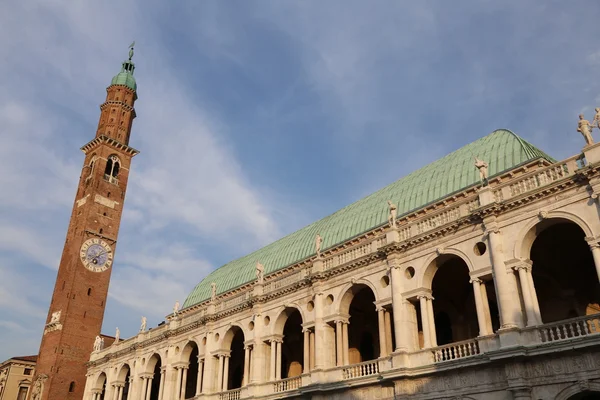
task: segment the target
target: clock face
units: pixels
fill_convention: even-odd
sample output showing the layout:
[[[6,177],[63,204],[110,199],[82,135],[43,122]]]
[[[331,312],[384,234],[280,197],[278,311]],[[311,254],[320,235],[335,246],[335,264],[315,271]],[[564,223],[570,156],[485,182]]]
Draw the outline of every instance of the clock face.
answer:
[[[84,266],[88,269],[94,272],[101,272],[106,270],[111,266],[113,258],[112,249],[107,243],[100,239],[94,238],[86,240],[82,245],[80,252],[80,258]]]

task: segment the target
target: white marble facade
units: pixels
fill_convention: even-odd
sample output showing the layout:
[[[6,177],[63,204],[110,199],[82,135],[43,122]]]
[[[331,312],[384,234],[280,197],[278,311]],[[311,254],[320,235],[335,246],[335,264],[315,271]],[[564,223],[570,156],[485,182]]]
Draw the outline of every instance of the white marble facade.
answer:
[[[209,399],[230,400],[249,398],[378,399],[406,398],[415,399],[567,399],[600,390],[600,316],[598,306],[600,267],[600,208],[598,202],[600,173],[593,147],[587,146],[582,154],[554,164],[536,161],[490,179],[488,186],[468,189],[397,220],[396,227],[384,226],[315,257],[264,277],[264,283],[255,282],[169,316],[166,324],[91,354],[84,400],[140,400]]]

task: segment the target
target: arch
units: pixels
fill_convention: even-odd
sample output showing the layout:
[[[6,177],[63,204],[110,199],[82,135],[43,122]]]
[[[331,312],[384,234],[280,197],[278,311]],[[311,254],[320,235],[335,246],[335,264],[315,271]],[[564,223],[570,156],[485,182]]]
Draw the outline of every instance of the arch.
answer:
[[[243,336],[245,337],[247,336],[245,331],[242,326],[242,325],[236,322],[237,323],[232,323],[226,332],[223,336],[223,338],[221,341],[221,346],[219,346],[223,349],[230,349],[231,347],[232,342],[238,330],[240,330],[241,331]]]
[[[124,384],[123,391],[122,400],[129,400],[130,384],[130,379],[132,372],[132,370],[128,363],[123,363],[120,368],[116,376],[118,381]]]
[[[533,217],[520,231],[514,243],[513,255],[515,259],[530,259],[530,251],[533,243],[540,233],[549,227],[562,222],[570,222],[579,226],[585,234],[586,237],[593,237],[595,234],[590,225],[577,215],[566,211],[552,211],[547,213],[547,217],[542,220],[537,216]]]
[[[144,368],[145,373],[153,373],[158,362],[162,365],[162,359],[161,355],[157,352],[153,353],[151,357],[149,357]]]
[[[461,259],[466,265],[470,273],[475,270],[470,257],[460,250],[454,249],[445,249],[434,253],[427,258],[423,264],[426,268],[422,269],[423,273],[419,276],[418,285],[423,288],[430,289],[435,275],[440,265],[453,256]]]
[[[347,331],[347,339],[348,347],[342,350],[344,353],[343,358],[350,364],[354,364],[375,359],[384,355],[387,349],[383,349],[379,339],[379,331],[384,328],[379,326],[379,321],[375,304],[377,300],[376,296],[376,292],[371,284],[361,280],[360,282],[356,282],[345,291],[341,297],[340,301],[339,312],[350,316]]]
[[[93,389],[97,390],[102,389],[105,385],[107,378],[107,374],[103,371],[99,373],[99,374],[94,385],[93,384]]]
[[[295,312],[299,312],[302,322],[306,321],[302,312],[301,307],[294,304],[291,305],[286,305],[280,308],[277,314],[278,315],[273,326],[272,333],[278,335],[283,334],[284,328],[289,316]]]
[[[377,291],[376,287],[369,281],[365,279],[359,279],[344,286],[340,292],[338,306],[338,312],[345,314],[349,314],[350,305],[355,295],[361,290],[365,288],[370,289],[374,296],[376,301],[378,300]]]
[[[581,394],[595,394],[600,396],[600,383],[594,382],[580,381],[582,382],[575,383],[559,392],[555,399],[556,400],[572,400],[572,397]]]
[[[521,245],[521,251],[529,256],[532,267],[530,272],[519,270],[520,274],[519,281],[522,295],[524,296],[523,286],[529,286],[530,297],[524,300],[528,301],[527,306],[532,320],[528,321],[528,325],[553,322],[576,317],[580,317],[593,313],[600,303],[600,282],[598,282],[594,258],[586,239],[587,232],[578,224],[569,219],[557,218],[545,219],[537,223],[528,230]]]
[[[120,381],[125,381],[126,377],[128,373],[131,373],[131,368],[128,363],[124,363],[119,369],[119,371],[117,374],[117,380]]]
[[[190,359],[190,355],[194,350],[194,348],[196,348],[198,352],[202,346],[197,340],[193,338],[189,338],[183,347],[183,350],[180,352],[179,361],[186,362]]]
[[[106,167],[104,172],[106,176],[110,177],[115,178],[118,176],[121,165],[122,165],[120,160],[118,156],[114,154],[111,154],[107,159]]]
[[[196,396],[197,390],[200,363],[199,362],[199,344],[193,339],[189,339],[187,343],[185,344],[181,352],[180,361],[188,363],[188,368],[182,373],[186,374],[186,384],[182,388],[183,394],[186,399]]]

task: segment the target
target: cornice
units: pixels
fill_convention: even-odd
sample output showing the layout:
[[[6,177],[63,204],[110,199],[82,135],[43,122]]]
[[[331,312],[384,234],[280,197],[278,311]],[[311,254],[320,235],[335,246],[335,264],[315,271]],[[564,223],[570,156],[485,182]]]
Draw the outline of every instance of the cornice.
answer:
[[[106,144],[115,149],[125,153],[133,157],[139,153],[139,151],[116,140],[104,135],[100,135],[81,147],[81,150],[85,153],[83,154],[88,154],[91,150],[97,147],[102,144]]]

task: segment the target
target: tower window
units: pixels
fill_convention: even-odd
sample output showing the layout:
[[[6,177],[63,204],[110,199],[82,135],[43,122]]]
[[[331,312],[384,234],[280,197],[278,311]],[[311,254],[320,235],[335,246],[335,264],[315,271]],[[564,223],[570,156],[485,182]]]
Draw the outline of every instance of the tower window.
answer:
[[[90,288],[88,288],[87,295],[90,296],[92,291],[92,289]]]
[[[74,392],[75,388],[75,383],[76,382],[72,381],[69,386],[69,391],[70,393]]]
[[[104,178],[111,183],[116,184],[118,183],[117,178],[120,168],[120,163],[119,158],[115,155],[111,155],[108,159],[105,170]]]
[[[101,234],[103,233],[103,229],[101,227],[99,230],[100,235]]]

